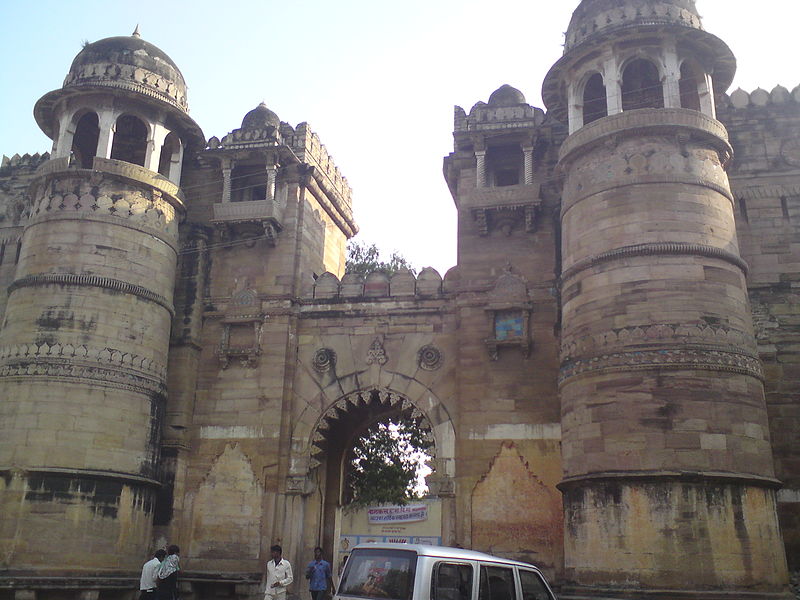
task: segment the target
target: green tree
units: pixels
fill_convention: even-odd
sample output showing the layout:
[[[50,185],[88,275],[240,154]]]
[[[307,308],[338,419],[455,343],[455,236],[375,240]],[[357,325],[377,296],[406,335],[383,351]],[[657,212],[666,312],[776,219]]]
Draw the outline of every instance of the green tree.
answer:
[[[396,420],[389,420],[378,423],[357,439],[352,450],[352,457],[347,481],[352,500],[350,507],[361,507],[385,503],[402,505],[413,499],[421,497],[417,483],[418,475],[425,467],[425,462],[429,457],[427,453],[430,444],[424,440],[423,433],[414,421]]]
[[[405,268],[415,274],[415,270],[411,265],[407,259],[395,251],[393,251],[388,261],[382,260],[380,249],[375,244],[367,245],[366,243],[350,241],[348,244],[348,257],[346,263],[346,273],[355,273],[364,275],[371,272],[380,271],[385,273],[390,276],[399,271]]]

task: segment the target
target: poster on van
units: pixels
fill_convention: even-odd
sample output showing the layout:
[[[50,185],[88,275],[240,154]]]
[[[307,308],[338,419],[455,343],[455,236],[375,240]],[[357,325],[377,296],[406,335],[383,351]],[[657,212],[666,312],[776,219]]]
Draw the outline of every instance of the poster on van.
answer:
[[[368,519],[370,524],[384,524],[407,523],[424,521],[428,519],[428,506],[425,504],[411,504],[402,506],[388,506],[372,507],[368,509]]]

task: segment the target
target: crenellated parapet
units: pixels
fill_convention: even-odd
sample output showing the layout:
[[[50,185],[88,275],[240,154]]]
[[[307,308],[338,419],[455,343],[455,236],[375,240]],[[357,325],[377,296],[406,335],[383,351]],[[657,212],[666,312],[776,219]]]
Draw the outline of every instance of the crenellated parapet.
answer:
[[[440,298],[446,293],[454,291],[455,283],[449,272],[444,278],[434,269],[429,267],[424,269],[417,275],[407,270],[398,271],[391,276],[382,271],[374,271],[366,274],[348,273],[340,280],[334,274],[327,272],[318,277],[314,284],[311,297],[316,301],[349,302],[360,300],[376,300],[394,298]]]
[[[795,87],[791,92],[781,84],[768,91],[762,88],[758,88],[752,92],[748,92],[740,88],[725,96],[727,106],[733,110],[755,109],[771,107],[781,107],[789,105],[800,106],[800,86]]]

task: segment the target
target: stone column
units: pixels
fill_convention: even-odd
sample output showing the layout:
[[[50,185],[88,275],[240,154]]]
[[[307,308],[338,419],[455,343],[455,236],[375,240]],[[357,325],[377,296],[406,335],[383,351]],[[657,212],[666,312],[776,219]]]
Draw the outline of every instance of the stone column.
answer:
[[[232,162],[228,159],[223,159],[222,162],[223,187],[222,196],[222,203],[227,203],[231,202],[231,184]]]
[[[523,146],[524,162],[524,185],[532,185],[534,181],[534,173],[533,154],[534,148],[532,144]]]
[[[275,201],[276,185],[277,166],[272,162],[268,162],[267,167],[266,199],[271,201]]]
[[[681,108],[680,85],[681,72],[676,49],[674,44],[665,44],[664,51],[664,63],[666,69],[664,75],[664,94],[665,108]]]
[[[476,162],[476,187],[482,188],[487,186],[486,175],[486,150],[475,150]]]
[[[117,115],[110,110],[105,110],[99,113],[99,131],[98,144],[96,156],[103,158],[110,159],[112,150],[114,133]]]
[[[622,112],[622,89],[619,70],[615,54],[611,55],[604,63],[604,82],[606,89],[608,115],[614,115]]]
[[[152,123],[151,126],[152,129],[150,138],[147,143],[147,149],[145,157],[144,167],[152,171],[158,172],[160,157],[164,142],[167,136],[170,132],[164,126],[157,123]]]

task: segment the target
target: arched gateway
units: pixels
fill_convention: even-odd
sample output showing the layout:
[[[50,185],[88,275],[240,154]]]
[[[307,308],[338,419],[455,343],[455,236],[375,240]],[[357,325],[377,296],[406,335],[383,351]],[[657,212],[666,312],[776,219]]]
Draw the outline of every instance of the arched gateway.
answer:
[[[346,502],[345,487],[346,464],[354,442],[372,426],[388,419],[399,419],[413,423],[423,431],[425,440],[431,444],[428,452],[432,458],[429,464],[434,471],[426,479],[431,496],[441,500],[441,525],[435,533],[446,543],[454,538],[453,516],[455,431],[450,416],[437,397],[415,380],[404,394],[386,387],[373,386],[346,393],[324,406],[324,410],[308,407],[300,418],[294,431],[288,488],[302,497],[303,530],[298,532],[302,537],[301,546],[311,548],[321,542],[326,549],[338,547],[342,521],[342,509]]]

